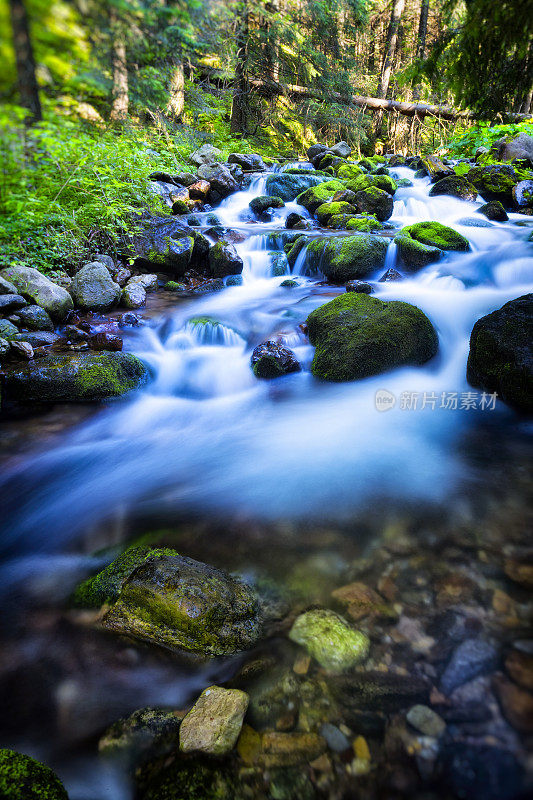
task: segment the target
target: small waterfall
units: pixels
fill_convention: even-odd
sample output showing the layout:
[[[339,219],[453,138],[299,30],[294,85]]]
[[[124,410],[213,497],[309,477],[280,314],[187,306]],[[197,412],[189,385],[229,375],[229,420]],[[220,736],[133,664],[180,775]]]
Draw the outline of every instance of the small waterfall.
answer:
[[[224,325],[220,322],[206,318],[197,318],[189,321],[183,329],[183,333],[189,337],[193,345],[218,345],[231,347],[245,344],[245,340],[233,329]]]

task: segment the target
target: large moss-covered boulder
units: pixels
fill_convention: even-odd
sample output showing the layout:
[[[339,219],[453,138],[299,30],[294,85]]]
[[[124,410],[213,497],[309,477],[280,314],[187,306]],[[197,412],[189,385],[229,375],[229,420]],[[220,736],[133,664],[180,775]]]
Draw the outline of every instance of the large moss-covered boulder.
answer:
[[[325,181],[325,177],[307,173],[292,174],[279,172],[268,176],[266,180],[266,191],[268,195],[279,197],[286,202],[293,201],[300,193]]]
[[[321,205],[325,203],[330,202],[333,196],[336,192],[345,188],[344,184],[337,180],[333,179],[311,187],[296,196],[296,202],[304,207],[312,213]]]
[[[210,248],[209,253],[209,267],[211,274],[215,277],[223,277],[227,275],[232,275],[241,274],[244,266],[243,261],[232,244],[222,239]]]
[[[398,234],[394,239],[395,244],[397,245],[398,253],[401,262],[405,269],[411,272],[417,271],[439,260],[443,256],[443,251],[438,248],[424,244],[411,237],[406,235]]]
[[[482,198],[486,201],[499,200],[508,211],[514,209],[513,188],[518,181],[518,177],[514,168],[509,165],[489,165],[487,166],[477,166],[472,168],[467,175],[467,180],[475,187]]]
[[[500,398],[509,405],[526,413],[533,413],[533,294],[528,294],[507,303],[501,308],[478,320],[472,330],[467,368],[467,380],[473,386],[491,393],[497,392]]]
[[[341,163],[337,168],[336,173],[338,177],[347,180],[351,180],[359,176],[365,174],[359,165],[347,163]]]
[[[58,777],[50,768],[28,756],[8,749],[0,749],[0,797],[4,800],[68,800],[68,796],[66,791]]]
[[[108,311],[117,305],[121,296],[121,287],[114,282],[106,266],[98,262],[91,262],[79,270],[72,281],[70,289],[76,304],[80,309],[101,312]]]
[[[467,239],[455,230],[438,222],[432,221],[420,222],[404,227],[401,231],[401,236],[409,237],[417,241],[430,247],[438,248],[445,251],[457,251],[464,252],[470,250],[470,245]]]
[[[311,272],[321,272],[330,280],[337,283],[344,283],[350,280],[364,277],[384,266],[388,244],[387,240],[381,237],[370,235],[357,235],[333,237],[326,239],[314,239],[308,246],[306,256],[306,265]]]
[[[393,196],[397,190],[398,186],[395,180],[390,175],[386,174],[373,175],[371,174],[361,174],[361,175],[352,180],[347,183],[348,189],[356,192],[365,190],[373,186],[382,190]]]
[[[121,352],[104,352],[100,353],[85,353],[50,355],[23,366],[18,364],[13,368],[5,371],[5,394],[11,399],[34,402],[75,402],[98,401],[119,396],[143,386],[148,380],[148,371],[142,362],[133,354]]]
[[[194,232],[189,229],[185,229],[175,221],[163,220],[154,220],[147,223],[143,231],[135,237],[132,244],[135,257],[135,266],[151,270],[166,272],[179,278],[190,268],[195,244]]]
[[[318,207],[315,213],[318,220],[321,225],[327,225],[330,218],[336,215],[349,214],[353,215],[357,213],[357,209],[349,203],[345,202],[327,202]]]
[[[121,586],[117,599],[105,615],[102,624],[106,629],[178,651],[185,651],[203,657],[233,654],[251,648],[262,636],[264,619],[262,606],[254,589],[223,571],[168,550],[153,550],[148,553],[140,553],[140,564],[132,567],[127,576],[120,575]]]
[[[449,176],[437,181],[431,188],[429,195],[431,197],[443,195],[453,196],[466,201],[475,201],[477,197],[477,190],[466,178],[459,176]]]
[[[69,293],[63,288],[50,280],[36,269],[20,266],[13,266],[3,269],[0,273],[0,277],[14,286],[19,294],[42,308],[54,319],[60,321],[64,320],[68,313],[73,307],[73,302]]]
[[[348,381],[382,373],[400,366],[423,364],[436,354],[438,347],[437,335],[430,321],[422,311],[415,306],[399,301],[382,301],[364,294],[351,292],[341,295],[312,312],[307,320],[310,341],[316,347],[311,369],[315,377],[331,381]]]
[[[356,199],[357,205],[360,211],[370,214],[375,215],[378,220],[385,221],[392,216],[394,203],[391,195],[387,192],[374,186],[372,186],[356,193]]]

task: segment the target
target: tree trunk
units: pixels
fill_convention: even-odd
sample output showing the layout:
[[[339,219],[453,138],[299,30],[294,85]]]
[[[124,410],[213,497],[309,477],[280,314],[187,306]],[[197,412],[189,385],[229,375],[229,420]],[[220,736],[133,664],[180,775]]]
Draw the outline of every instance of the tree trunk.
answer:
[[[417,42],[417,58],[421,60],[425,58],[425,53],[427,33],[428,18],[429,10],[429,0],[422,0],[420,12],[418,33]]]
[[[398,38],[398,31],[405,4],[405,0],[393,0],[391,16],[387,34],[385,51],[380,81],[377,93],[377,98],[386,98],[387,92],[388,91]],[[380,138],[382,125],[382,113],[377,113],[374,128],[374,138]]]
[[[29,123],[40,121],[42,116],[33,50],[30,35],[28,18],[25,5],[23,0],[9,0],[14,44],[19,92],[21,105],[30,111]]]
[[[110,15],[112,42],[112,66],[113,76],[112,105],[110,115],[110,119],[114,121],[123,121],[127,118],[129,105],[128,82],[127,57],[124,32],[115,13],[111,10]]]
[[[169,97],[166,113],[176,119],[179,119],[183,113],[185,100],[184,85],[185,87],[184,67],[182,62],[174,66],[170,84]]]
[[[230,129],[232,133],[246,133],[247,129],[248,115],[247,109],[248,101],[248,47],[249,25],[249,12],[246,0],[242,5],[240,19],[237,20],[237,36],[236,40],[237,50],[234,82],[233,87],[233,97]]]

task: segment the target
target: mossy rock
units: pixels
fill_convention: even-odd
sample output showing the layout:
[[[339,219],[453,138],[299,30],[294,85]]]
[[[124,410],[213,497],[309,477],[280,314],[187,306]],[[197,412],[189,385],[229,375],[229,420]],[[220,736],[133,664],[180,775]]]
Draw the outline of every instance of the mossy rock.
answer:
[[[337,180],[331,180],[322,183],[319,185],[312,187],[301,193],[296,198],[296,202],[304,207],[312,213],[321,205],[331,201],[332,197],[336,192],[345,188],[344,184]]]
[[[334,172],[342,165],[347,163],[346,160],[332,153],[326,153],[320,160],[318,164],[318,169],[323,170],[332,167]]]
[[[82,353],[63,355],[50,355],[38,361],[6,371],[5,382],[6,396],[18,400],[41,402],[77,402],[98,401],[120,396],[143,386],[148,380],[148,371],[142,362],[134,354],[122,352],[103,352],[101,353]]]
[[[285,172],[268,176],[266,180],[266,190],[269,196],[274,196],[279,197],[286,202],[292,201],[300,194],[311,187],[314,187],[325,181],[325,177],[311,173],[306,173],[292,174]]]
[[[260,215],[265,212],[270,208],[281,208],[286,204],[282,198],[277,196],[263,195],[252,199],[249,204],[250,209],[256,214]]]
[[[169,281],[163,286],[164,290],[172,292],[182,292],[187,290],[187,285],[183,283],[174,281]]]
[[[263,632],[263,610],[254,589],[226,573],[208,565],[182,556],[174,551],[157,549],[143,555],[141,563],[132,570],[125,580],[121,576],[122,584],[118,598],[104,616],[102,624],[105,629],[177,651],[191,653],[202,658],[234,654],[248,649],[257,643]]]
[[[295,621],[289,634],[289,638],[296,643],[304,646],[312,657],[316,659],[323,668],[330,672],[342,672],[351,668],[368,657],[370,643],[368,637],[364,634],[351,628],[344,619],[332,611],[325,609],[314,609],[298,616]]]
[[[409,237],[421,243],[441,250],[465,252],[470,250],[470,245],[467,239],[455,230],[438,222],[432,221],[419,222],[403,228],[400,235],[404,237]]]
[[[474,326],[470,339],[470,348],[467,366],[467,380],[473,386],[490,393],[496,392],[504,402],[520,411],[529,414],[533,414],[533,294],[528,294],[508,302],[501,308],[478,320]]]
[[[290,270],[287,255],[281,251],[273,251],[269,254],[271,261],[271,275],[274,277],[278,277],[289,274]]]
[[[357,205],[360,211],[375,215],[378,220],[383,222],[390,218],[393,212],[393,199],[389,193],[374,186],[372,186],[362,191],[358,191],[356,194]]]
[[[515,206],[515,202],[513,196],[513,189],[515,185],[519,180],[518,176],[514,168],[509,165],[497,165],[479,166],[473,167],[466,176],[469,182],[473,185],[484,200],[488,202],[494,200],[500,201],[506,210],[513,210]]]
[[[327,202],[318,207],[315,213],[318,220],[321,225],[326,225],[331,217],[344,214],[357,214],[357,209],[349,203],[345,202]]]
[[[507,213],[501,202],[494,200],[486,203],[478,208],[477,212],[484,215],[488,220],[500,222],[506,222],[509,218]]]
[[[475,201],[477,197],[477,190],[466,178],[458,176],[448,176],[434,183],[429,193],[430,197],[445,195],[453,196],[466,201]]]
[[[272,232],[266,235],[265,240],[266,249],[271,250],[285,250],[285,252],[302,236],[301,232],[287,230],[285,231],[280,231]]]
[[[50,768],[28,756],[8,749],[0,749],[0,797],[4,800],[68,800],[68,795],[60,780]]]
[[[372,187],[375,187],[384,191],[393,196],[398,188],[398,185],[394,179],[388,174],[371,174],[362,174],[353,180],[350,180],[347,184],[348,189],[356,192],[363,191]]]
[[[230,768],[219,761],[199,758],[186,758],[182,756],[155,773],[148,770],[141,771],[137,778],[139,786],[136,796],[141,800],[235,800],[237,789],[234,776]]]
[[[382,228],[380,223],[375,216],[367,214],[362,214],[350,218],[347,223],[347,229],[364,233],[376,232]]]
[[[308,245],[306,263],[311,272],[321,272],[330,280],[337,283],[345,283],[349,280],[365,277],[372,272],[384,266],[388,246],[388,242],[385,238],[369,235],[354,235],[343,237],[334,237],[326,239],[315,239]]]
[[[397,246],[398,254],[403,265],[409,272],[414,272],[440,260],[443,255],[443,251],[436,247],[432,247],[422,243],[408,236],[405,236],[400,233],[394,238],[394,242]]]
[[[142,708],[127,717],[119,720],[112,724],[100,739],[98,748],[100,755],[115,759],[128,768],[132,768],[158,756],[162,756],[178,749],[179,743],[179,732],[180,722],[183,715],[178,713],[161,708]]]
[[[298,256],[307,244],[308,240],[306,236],[300,235],[296,241],[291,244],[290,248],[287,253],[287,259],[290,269],[294,268]]]
[[[410,179],[406,178],[401,178],[396,181],[397,187],[400,188],[408,188],[413,187],[413,183]]]
[[[415,306],[398,301],[385,302],[365,294],[349,292],[341,295],[312,312],[307,319],[309,338],[315,349],[311,370],[317,378],[330,381],[350,381],[382,373],[400,366],[421,365],[434,356],[438,349],[438,338],[432,324],[423,312]]]
[[[338,177],[348,181],[353,179],[359,176],[364,174],[360,166],[355,164],[347,163],[343,163],[338,166],[336,173]]]
[[[213,277],[222,277],[229,275],[241,274],[244,266],[243,261],[232,244],[223,239],[212,246],[209,251],[209,268],[210,272]]]

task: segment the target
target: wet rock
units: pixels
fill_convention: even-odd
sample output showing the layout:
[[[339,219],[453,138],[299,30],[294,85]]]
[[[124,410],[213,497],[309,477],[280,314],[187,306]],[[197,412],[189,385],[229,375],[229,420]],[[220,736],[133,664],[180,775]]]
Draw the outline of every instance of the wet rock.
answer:
[[[134,276],[128,281],[128,285],[139,285],[143,287],[146,292],[152,292],[158,290],[158,278],[156,274],[143,274]]]
[[[71,285],[71,291],[77,306],[82,309],[103,312],[111,309],[119,303],[121,292],[120,287],[112,279],[106,267],[98,262],[93,262],[83,267],[75,276]]]
[[[428,706],[418,704],[411,707],[406,715],[407,720],[412,727],[426,736],[438,738],[443,734],[446,728],[446,724],[440,716]]]
[[[0,296],[0,314],[9,314],[14,311],[22,309],[28,305],[27,301],[21,296],[17,294],[4,294]]]
[[[472,168],[467,175],[467,180],[476,188],[478,192],[485,201],[500,201],[505,209],[513,209],[515,204],[513,196],[513,189],[518,180],[516,173],[513,167],[506,165],[493,165],[489,166],[477,166]]]
[[[143,324],[142,319],[138,316],[130,312],[125,312],[119,319],[119,327],[139,327]]]
[[[183,275],[190,267],[195,241],[193,237],[180,228],[176,222],[168,222],[164,221],[146,227],[142,234],[136,237],[133,244],[136,255],[136,266],[151,269],[155,268],[179,277]]]
[[[477,209],[477,212],[486,216],[488,220],[500,222],[506,222],[509,218],[501,202],[494,200],[483,205]]]
[[[144,306],[146,302],[146,291],[140,283],[133,283],[129,282],[122,290],[121,297],[121,304],[127,308],[134,309]]]
[[[350,742],[338,727],[330,723],[324,723],[320,728],[319,732],[326,742],[330,750],[339,753],[349,750],[351,746]]]
[[[235,689],[226,689],[216,686],[211,686],[203,691],[196,703],[183,720],[180,729],[180,750],[185,753],[196,752],[217,756],[225,755],[233,749],[239,737],[242,727],[243,721],[248,705],[248,696],[245,692]]]
[[[436,156],[429,156],[422,159],[423,166],[426,172],[430,177],[432,183],[435,183],[447,177],[455,177],[454,170],[447,166]]]
[[[383,599],[379,594],[362,582],[354,582],[332,591],[332,598],[347,606],[347,612],[350,617],[355,620],[360,619],[369,614],[382,615],[387,617],[396,616],[391,607],[387,605]]]
[[[505,659],[505,669],[512,679],[518,684],[526,689],[533,690],[533,653],[529,653],[518,649],[512,649]]]
[[[430,687],[426,681],[414,675],[403,675],[390,672],[383,672],[376,670],[371,670],[366,672],[354,672],[336,677],[331,686],[334,693],[341,703],[349,709],[354,709],[358,712],[365,711],[390,713],[409,707],[416,703],[421,704],[426,703],[429,697]]]
[[[0,295],[12,294],[15,295],[18,293],[15,285],[4,278],[0,276]]]
[[[271,208],[282,208],[285,204],[281,197],[263,195],[250,200],[249,206],[253,212],[259,215],[262,214]]]
[[[251,358],[251,363],[255,376],[259,378],[272,379],[287,374],[300,371],[301,367],[293,351],[285,347],[280,343],[274,340],[270,340],[261,344],[254,349]]]
[[[103,624],[106,629],[156,644],[170,649],[198,654],[202,657],[232,654],[248,649],[256,643],[262,634],[263,612],[257,595],[253,589],[222,571],[167,550],[155,550],[141,555],[139,567],[134,566],[136,558],[120,568],[127,572],[126,581],[122,571],[120,578],[122,582],[118,599],[104,617]]]
[[[466,201],[475,201],[477,197],[477,189],[468,182],[464,177],[456,176],[449,176],[437,181],[431,188],[429,195],[431,197],[443,195],[453,196]]]
[[[398,187],[396,182],[386,171],[385,174],[363,174],[356,177],[347,183],[348,189],[356,193],[373,188],[380,189],[393,197]],[[389,202],[385,206],[389,208]]]
[[[270,781],[269,784],[268,795],[271,800],[313,800],[316,796],[315,788],[307,775],[298,768],[284,768],[270,769],[269,774]]]
[[[483,220],[479,218],[469,217],[463,217],[456,221],[456,224],[468,227],[487,228],[492,228],[495,226],[487,220]]]
[[[12,339],[21,342],[25,342],[31,345],[34,349],[42,347],[49,347],[59,341],[61,337],[59,335],[49,331],[35,331],[27,332],[25,332],[16,334]]]
[[[513,198],[517,206],[520,210],[525,207],[533,208],[533,180],[522,180],[513,187]]]
[[[403,275],[394,268],[390,268],[379,278],[379,282],[384,282],[399,281],[403,280]]]
[[[199,167],[205,164],[211,164],[219,161],[222,157],[222,152],[217,148],[210,144],[204,144],[190,155],[189,160],[192,163],[196,166]]]
[[[54,772],[48,767],[28,756],[8,749],[0,749],[0,795],[3,800],[68,800],[68,795],[61,782]]]
[[[182,183],[180,181],[176,180],[176,176],[173,176],[168,173],[157,171],[153,171],[148,177],[150,181],[161,181],[161,182],[178,184]]]
[[[4,269],[0,273],[0,277],[13,284],[20,294],[45,310],[54,319],[62,321],[73,307],[73,302],[69,293],[63,288],[54,283],[36,270],[28,267],[16,266]]]
[[[209,193],[211,186],[210,182],[203,180],[199,180],[192,184],[188,187],[189,195],[190,199],[205,201]]]
[[[243,281],[242,275],[230,275],[226,280],[226,286],[230,287],[233,286],[238,286],[242,285]]]
[[[357,213],[357,208],[345,202],[328,202],[319,206],[316,210],[316,217],[321,225],[327,225],[330,219],[335,216],[342,215],[353,215]]]
[[[331,153],[339,157],[344,158],[348,158],[351,154],[352,150],[348,143],[344,141],[340,141],[330,148]]]
[[[160,181],[152,181],[148,183],[148,190],[159,197],[163,205],[173,208],[175,204],[180,205],[188,210],[187,202],[189,199],[188,191],[185,187],[179,186],[174,183],[167,183]]]
[[[388,219],[392,216],[393,208],[393,199],[389,193],[375,186],[373,186],[361,191],[356,192],[357,205],[360,211],[375,215],[378,220],[382,222]]]
[[[259,762],[268,768],[274,767],[291,766],[308,763],[322,754],[326,749],[326,741],[316,733],[305,733],[295,732],[291,733],[277,732],[264,733],[261,739],[261,751],[259,757]]]
[[[24,359],[29,360],[34,357],[34,351],[32,346],[29,342],[22,340],[12,340],[10,343],[12,353],[15,357]]]
[[[114,281],[121,287],[123,287],[131,277],[131,272],[128,268],[124,267],[119,267],[121,268],[117,269],[113,276]]]
[[[474,326],[470,339],[470,348],[467,365],[467,380],[473,386],[491,393],[496,392],[503,401],[518,410],[528,413],[533,412],[533,294],[529,294],[506,303],[503,307],[478,320]]]
[[[261,172],[267,169],[265,164],[261,156],[257,154],[253,154],[231,153],[228,158],[228,164],[237,164],[242,167],[243,170],[248,171]]]
[[[436,248],[446,251],[456,251],[465,252],[471,249],[468,240],[463,236],[453,229],[438,222],[419,222],[403,228],[398,236],[411,238],[420,243],[432,248]]]
[[[331,201],[334,194],[338,191],[345,188],[342,182],[337,180],[321,180],[312,184],[308,184],[308,188],[297,195],[296,202],[306,208],[310,213],[314,213],[318,207]]]
[[[102,400],[121,395],[138,388],[148,380],[147,369],[137,357],[129,353],[112,353],[90,354],[50,355],[38,362],[27,366],[10,370],[5,377],[5,394],[12,399],[41,402],[80,402]]]
[[[283,281],[280,285],[280,287],[287,288],[297,288],[299,284],[297,283],[299,282],[293,279],[288,279]]]
[[[233,245],[222,239],[210,248],[209,253],[209,266],[211,274],[215,277],[222,277],[233,274],[241,274],[244,266],[242,259],[238,254]]]
[[[123,346],[123,341],[121,337],[115,334],[103,331],[100,331],[89,338],[90,345],[93,350],[102,351],[121,351]]]
[[[469,639],[458,646],[454,651],[451,658],[446,667],[440,681],[440,689],[445,695],[449,695],[457,688],[471,680],[492,670],[497,666],[498,656],[496,649],[493,645],[482,639]]]
[[[310,228],[310,222],[304,217],[296,212],[291,212],[287,217],[285,221],[285,228],[290,229],[304,230]]]
[[[200,178],[209,182],[210,186],[208,197],[210,203],[216,202],[228,196],[239,189],[239,183],[233,176],[228,167],[223,164],[216,163],[203,166],[199,168],[198,173]]]
[[[315,349],[311,370],[316,377],[324,380],[343,381],[359,379],[384,372],[398,366],[423,364],[434,356],[438,349],[438,338],[432,324],[422,311],[415,306],[399,301],[383,301],[358,293],[351,292],[341,295],[312,312],[307,320],[309,338]]]
[[[145,768],[146,774],[141,773],[137,775],[138,789],[135,796],[140,800],[236,800],[237,794],[237,786],[235,782],[235,777],[230,768],[226,767],[220,760],[213,760],[206,757],[187,758],[183,757],[174,759],[169,757],[163,769],[155,772],[151,770],[149,765]]]
[[[367,658],[370,644],[368,639],[364,634],[349,627],[344,619],[330,610],[322,609],[316,609],[305,613],[299,616],[294,623],[289,634],[291,640],[305,647],[311,656],[317,660],[324,668],[331,672],[342,672]]]
[[[306,247],[308,243],[308,239],[304,236],[300,236],[292,245],[289,245],[287,252],[287,260],[290,267],[294,268],[299,255],[302,250]]]
[[[271,196],[277,196],[281,198],[286,202],[294,201],[296,197],[309,188],[314,187],[324,182],[325,178],[322,176],[313,175],[312,173],[300,174],[280,173],[269,175],[266,180],[266,192]]]
[[[505,161],[511,161],[515,159],[523,160],[528,159],[533,167],[533,136],[524,132],[520,132],[514,139],[504,139],[500,146],[497,156],[498,160]]]
[[[17,315],[22,326],[30,330],[43,331],[54,331],[54,326],[52,320],[46,311],[37,305],[30,305],[20,310]]]
[[[398,189],[399,188],[410,188],[414,185],[412,181],[406,178],[401,178],[396,181]]]
[[[117,759],[126,766],[130,768],[145,762],[150,759],[167,754],[177,749],[179,740],[179,726],[184,714],[157,708],[143,708],[116,722],[109,728],[99,741],[98,748],[101,755]]]
[[[344,283],[348,281],[365,277],[372,272],[384,266],[388,245],[388,241],[382,237],[367,235],[360,236],[333,237],[325,239],[313,239],[308,246],[306,256],[306,264],[311,271],[323,273],[329,280],[338,283]]]
[[[455,740],[444,747],[440,760],[441,771],[443,783],[461,800],[512,800],[519,795],[523,786],[523,769],[512,752],[486,744],[478,744]]]
[[[499,702],[503,715],[514,728],[524,733],[533,733],[533,696],[531,693],[508,680],[502,675],[496,675],[492,681],[492,685]]]
[[[357,280],[351,280],[346,283],[345,288],[346,292],[353,292],[366,294],[370,294],[374,291],[371,284],[363,281]]]
[[[9,353],[10,349],[10,342],[6,339],[0,337],[0,357],[2,357]]]

